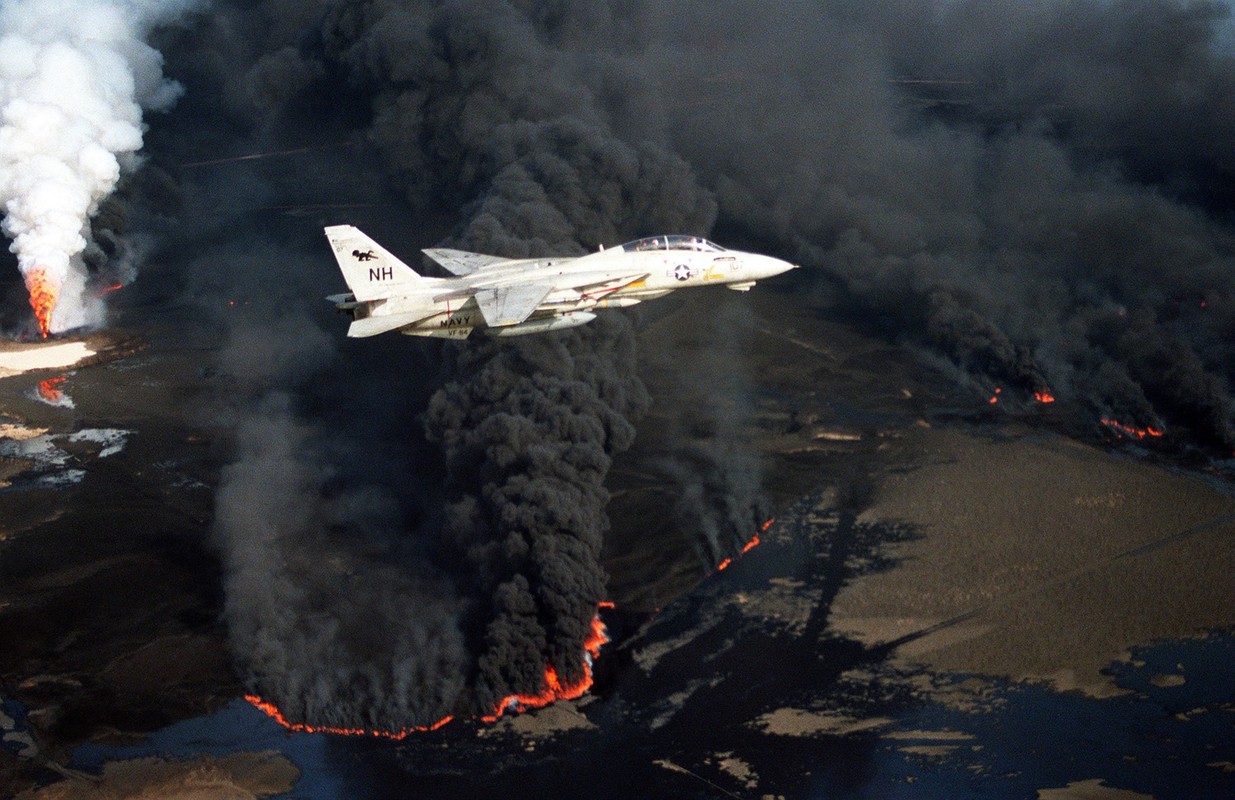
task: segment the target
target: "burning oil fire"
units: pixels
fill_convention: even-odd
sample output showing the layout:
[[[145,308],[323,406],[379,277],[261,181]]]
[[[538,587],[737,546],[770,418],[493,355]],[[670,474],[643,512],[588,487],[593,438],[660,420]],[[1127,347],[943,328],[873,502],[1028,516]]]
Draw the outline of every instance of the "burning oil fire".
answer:
[[[775,518],[770,518],[761,525],[759,529],[747,543],[742,548],[738,554],[738,556],[745,554],[760,544],[760,534],[766,532],[771,526],[775,522]],[[732,564],[734,556],[724,559],[717,567],[717,571],[722,571]]]
[[[277,706],[264,700],[259,695],[244,695],[245,700],[269,716],[290,731],[306,733],[326,733],[351,736],[369,736],[399,741],[416,732],[428,732],[436,730],[452,721],[453,716],[447,716],[429,726],[415,726],[396,731],[389,731],[359,728],[342,728],[327,726],[313,726],[302,723],[294,723],[287,720]]]
[[[571,700],[579,698],[589,690],[593,684],[592,663],[599,655],[601,647],[610,640],[603,623],[597,615],[592,621],[590,633],[584,643],[583,666],[584,676],[574,684],[563,684],[553,664],[546,666],[541,690],[536,694],[507,696],[496,705],[492,714],[480,716],[482,722],[493,723],[509,710],[516,713],[545,706],[560,700]],[[414,726],[395,731],[361,728],[346,728],[295,723],[287,720],[278,707],[255,694],[248,694],[243,698],[290,731],[304,733],[324,733],[349,736],[367,736],[399,741],[412,734],[436,731],[453,720],[453,716],[447,716],[428,726]],[[613,602],[601,601],[597,608],[614,608]]]
[[[42,338],[47,339],[50,333],[51,316],[57,301],[58,287],[50,279],[46,270],[40,267],[36,267],[25,274],[26,283],[30,296],[30,304],[34,312]]]
[[[61,376],[45,379],[39,382],[37,386],[37,391],[40,397],[47,402],[55,405],[63,401],[64,392],[58,387],[66,381],[67,376]]]
[[[1120,422],[1120,421],[1108,418],[1101,418],[1100,423],[1120,435],[1139,440],[1143,440],[1148,437],[1153,438],[1163,437],[1165,433],[1164,429],[1148,426],[1142,428]]]
[[[538,694],[528,695],[511,695],[504,698],[495,706],[493,714],[482,716],[482,721],[489,723],[497,721],[507,710],[519,712],[542,707],[560,700],[573,700],[584,695],[593,684],[592,661],[599,656],[601,647],[608,641],[608,636],[604,625],[597,615],[593,620],[590,634],[584,643],[584,673],[581,679],[573,684],[563,684],[553,666],[548,664],[545,669],[542,689]]]
[[[1032,395],[1036,401],[1042,404],[1048,404],[1056,402],[1056,398],[1048,387],[1043,389],[1035,390]],[[999,403],[1002,393],[1002,387],[994,387],[992,393],[987,399],[987,403],[991,405],[995,405]]]

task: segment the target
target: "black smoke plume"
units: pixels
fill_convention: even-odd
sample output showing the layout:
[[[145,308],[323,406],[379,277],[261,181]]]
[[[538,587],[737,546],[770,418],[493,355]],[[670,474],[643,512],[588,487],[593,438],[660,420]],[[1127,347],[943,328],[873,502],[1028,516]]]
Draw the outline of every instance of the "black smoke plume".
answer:
[[[230,327],[237,344],[224,354],[240,440],[234,462],[223,474],[217,526],[228,575],[228,619],[238,660],[249,683],[294,719],[339,727],[424,725],[456,709],[489,714],[505,695],[539,693],[548,665],[568,684],[584,675],[583,644],[606,586],[598,555],[607,523],[604,482],[613,454],[629,446],[649,396],[638,378],[633,330],[616,314],[569,333],[428,349],[432,369],[419,373],[425,437],[440,449],[436,512],[409,515],[373,477],[335,466],[374,457],[310,424],[324,383],[358,380],[331,362],[311,320],[300,319],[313,338],[265,321],[253,331]],[[567,55],[548,46],[534,19],[500,2],[406,6],[395,3],[326,3],[319,27],[256,58],[244,74],[218,74],[228,107],[277,153],[280,138],[323,112],[314,98],[331,92],[347,116],[336,135],[370,149],[380,158],[379,182],[397,187],[415,217],[454,219],[451,245],[512,256],[549,253],[572,254],[655,230],[708,231],[716,204],[685,163],[654,140],[625,141],[614,134]],[[247,49],[219,32],[205,37],[232,56]],[[262,197],[278,193],[254,165],[251,189]],[[241,23],[225,15],[211,24],[233,32]],[[204,61],[207,72],[226,59]],[[450,578],[430,582],[430,570]],[[413,450],[420,435],[406,431]]]
[[[894,2],[706,2],[437,0],[330,0],[317,5],[271,0],[259,4],[223,3],[169,45],[167,71],[188,89],[173,116],[152,132],[150,149],[188,162],[193,155],[317,147],[313,169],[255,160],[239,171],[170,170],[189,199],[180,242],[219,250],[186,281],[201,297],[265,291],[243,265],[308,297],[288,300],[297,324],[326,330],[316,296],[335,279],[316,228],[323,223],[382,221],[395,253],[442,242],[511,256],[579,252],[649,232],[690,231],[789,258],[807,267],[792,276],[822,309],[942,356],[972,382],[1024,395],[1047,388],[1094,419],[1110,416],[1136,426],[1165,424],[1173,437],[1226,452],[1235,444],[1231,404],[1235,247],[1231,224],[1235,83],[1226,6],[1161,0]],[[647,404],[627,319],[615,312],[578,331],[453,348],[398,341],[300,348],[271,344],[295,333],[266,317],[255,329],[225,323],[240,363],[269,352],[277,377],[232,397],[240,441],[219,495],[220,538],[229,555],[229,618],[246,678],[306,720],[338,724],[427,723],[460,691],[482,713],[506,693],[537,690],[546,664],[577,677],[581,638],[604,588],[597,546],[605,530],[605,473]],[[684,418],[671,478],[683,488],[683,517],[697,497],[702,525],[749,516],[757,498],[757,465],[729,419]],[[274,225],[230,212],[236,205],[271,209],[386,203],[394,213],[336,209]],[[361,633],[365,616],[401,639]],[[242,254],[262,245],[279,256],[255,262]]]
[[[721,225],[750,233],[813,268],[827,303],[880,325],[888,334],[938,351],[980,382],[1018,389],[1022,396],[1046,388],[1089,409],[1093,419],[1112,415],[1138,426],[1166,424],[1178,437],[1229,452],[1233,445],[1230,341],[1235,247],[1230,228],[1235,86],[1228,7],[1220,3],[1086,0],[1082,2],[783,3],[775,19],[751,26],[758,3],[654,10],[641,21],[652,32],[685,15],[701,23],[648,48],[662,96],[693,97],[697,102],[669,104],[677,148],[719,195]]]
[[[741,332],[751,327],[741,300],[720,303],[710,317],[697,303],[688,306],[690,314],[699,316],[688,335],[680,340],[693,355],[685,360],[676,350],[648,357],[662,362],[661,369],[671,375],[672,401],[656,411],[664,420],[665,453],[654,465],[674,497],[668,516],[670,527],[681,532],[694,549],[704,570],[709,572],[740,549],[772,514],[764,493],[762,460],[750,436],[754,407],[749,378],[743,366],[745,343]]]
[[[552,664],[563,680],[571,684],[583,678],[582,645],[590,632],[598,601],[604,598],[606,577],[599,563],[608,497],[603,485],[613,454],[629,446],[635,434],[631,420],[646,407],[646,392],[634,376],[635,356],[629,326],[622,321],[596,321],[601,324],[589,332],[517,345],[489,345],[461,351],[453,360],[450,379],[430,402],[426,422],[431,438],[441,444],[446,456],[446,517],[443,532],[467,566],[470,587],[479,599],[471,624],[478,656],[477,692],[484,708],[514,693],[533,694],[540,691],[546,665]]]
[[[395,3],[349,3],[332,6],[323,29],[322,48],[329,70],[343,71],[351,85],[363,85],[372,97],[373,123],[368,134],[406,186],[414,207],[430,207],[445,197],[462,206],[462,218],[450,241],[460,247],[510,256],[583,253],[586,247],[652,230],[707,229],[715,208],[684,162],[650,142],[630,144],[616,138],[565,54],[546,44],[535,20],[505,3],[434,4],[413,10]],[[446,510],[442,535],[466,565],[464,581],[475,603],[464,624],[476,656],[474,685],[479,711],[490,711],[503,696],[540,692],[548,665],[568,684],[583,678],[583,647],[607,580],[599,561],[608,495],[602,486],[614,453],[628,447],[648,398],[637,376],[630,325],[617,316],[569,334],[527,338],[511,343],[477,343],[447,357],[444,385],[428,404],[427,431],[444,448]]]

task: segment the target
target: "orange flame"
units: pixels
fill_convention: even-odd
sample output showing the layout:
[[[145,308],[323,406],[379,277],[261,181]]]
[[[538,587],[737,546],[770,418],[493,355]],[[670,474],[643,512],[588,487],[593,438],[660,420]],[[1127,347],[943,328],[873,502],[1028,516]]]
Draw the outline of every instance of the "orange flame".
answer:
[[[495,705],[493,714],[482,716],[482,721],[489,723],[495,722],[508,710],[520,712],[549,705],[559,700],[571,700],[576,699],[586,693],[593,683],[592,660],[599,656],[601,647],[608,641],[607,632],[599,617],[594,617],[588,638],[584,642],[585,655],[583,676],[575,684],[563,684],[552,664],[546,666],[543,681],[543,687],[538,694],[525,695],[519,694],[506,696]]]
[[[591,664],[599,655],[602,646],[609,641],[607,630],[597,615],[592,621],[590,631],[584,642],[584,675],[577,683],[564,685],[552,664],[545,667],[544,686],[537,695],[513,695],[503,698],[496,706],[493,714],[481,716],[481,721],[493,723],[508,710],[519,712],[548,705],[559,700],[573,700],[584,695],[593,684]],[[399,741],[412,734],[436,731],[453,720],[453,716],[447,716],[428,726],[413,726],[397,731],[375,729],[320,726],[289,722],[276,705],[250,693],[243,698],[290,731],[301,733],[324,733],[349,736],[368,736]],[[599,608],[614,608],[613,602],[603,601],[597,604]]]
[[[313,726],[302,723],[294,723],[287,720],[279,709],[274,704],[264,700],[258,695],[249,694],[244,696],[245,700],[291,731],[303,733],[326,733],[350,736],[368,736],[399,741],[416,732],[429,732],[437,730],[452,721],[453,716],[447,716],[428,726],[414,726],[397,731],[357,728],[343,728],[328,726]]]
[[[775,523],[775,518],[770,518],[761,525],[758,532],[741,548],[738,555],[745,554],[760,544],[760,534],[765,532]],[[732,564],[733,558],[729,557],[724,559],[717,567],[717,571],[722,571]]]
[[[62,391],[58,387],[65,382],[67,376],[59,376],[39,381],[37,388],[38,394],[46,401],[53,404],[57,404],[61,402],[64,396]]]
[[[1000,395],[1002,391],[1001,387],[994,387],[994,394],[988,399],[988,403],[992,405],[998,403]]]
[[[26,283],[30,296],[29,302],[35,314],[42,338],[48,338],[50,331],[51,316],[57,301],[59,287],[51,281],[45,269],[41,267],[36,267],[26,274]]]
[[[1034,392],[1034,396],[1037,401],[1044,404],[1054,403],[1056,399],[1049,389],[1045,389]]]
[[[1103,418],[1099,421],[1103,425],[1122,435],[1139,440],[1143,440],[1147,437],[1156,438],[1162,437],[1165,433],[1164,429],[1149,426],[1142,428],[1135,427],[1110,418]]]

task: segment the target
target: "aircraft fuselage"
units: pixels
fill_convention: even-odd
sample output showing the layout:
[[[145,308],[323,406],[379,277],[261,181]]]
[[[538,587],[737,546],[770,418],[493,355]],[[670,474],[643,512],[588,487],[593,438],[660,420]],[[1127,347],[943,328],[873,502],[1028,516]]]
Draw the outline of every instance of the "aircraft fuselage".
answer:
[[[591,321],[600,309],[631,306],[685,288],[720,285],[745,292],[757,282],[794,268],[792,264],[763,255],[727,250],[695,236],[655,236],[581,256],[508,259],[453,250],[433,249],[423,252],[458,278],[423,278],[352,226],[336,226],[325,229],[352,294],[331,296],[337,307],[354,315],[348,336],[367,336],[394,330],[410,335],[463,339],[479,328],[489,335],[517,335],[569,328]]]

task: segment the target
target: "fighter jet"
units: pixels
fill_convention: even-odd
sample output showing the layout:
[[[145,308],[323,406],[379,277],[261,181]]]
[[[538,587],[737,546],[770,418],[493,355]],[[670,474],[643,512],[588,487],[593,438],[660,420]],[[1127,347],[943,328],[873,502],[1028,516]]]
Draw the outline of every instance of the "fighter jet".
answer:
[[[352,314],[348,337],[365,337],[392,331],[409,335],[458,339],[477,331],[490,336],[513,336],[571,328],[594,320],[599,309],[631,306],[685,288],[720,284],[736,291],[747,291],[759,280],[781,274],[797,266],[772,257],[725,249],[698,236],[670,235],[648,237],[581,256],[511,259],[450,249],[425,249],[423,253],[457,278],[433,278],[420,275],[352,225],[326,226],[325,232],[351,293],[328,296],[338,310]]]

